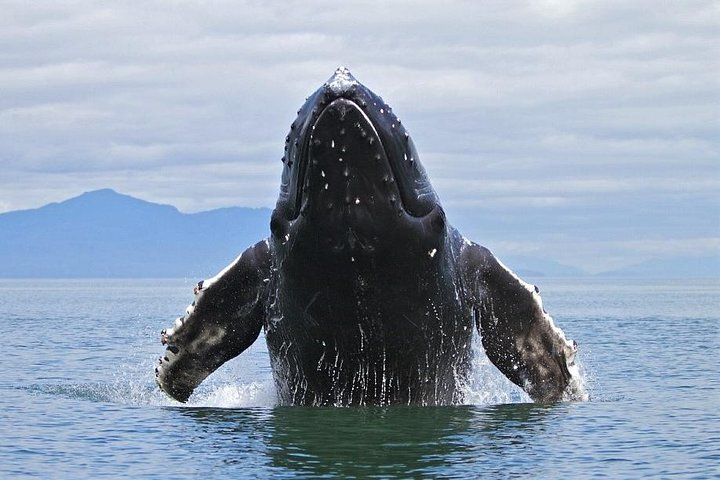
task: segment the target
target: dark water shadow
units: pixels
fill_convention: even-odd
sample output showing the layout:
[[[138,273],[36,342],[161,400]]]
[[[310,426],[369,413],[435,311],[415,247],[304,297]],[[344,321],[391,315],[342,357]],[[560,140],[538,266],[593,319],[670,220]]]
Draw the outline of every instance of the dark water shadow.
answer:
[[[232,410],[199,408],[178,410],[182,415],[192,419],[202,435],[216,438],[223,451],[214,452],[225,465],[234,464],[240,467],[247,462],[247,450],[262,452],[265,471],[277,476],[335,477],[348,478],[381,477],[476,476],[485,469],[504,475],[508,473],[498,460],[510,450],[520,450],[547,435],[555,417],[563,415],[564,405],[509,404],[492,406],[355,408],[284,407]],[[237,449],[238,439],[242,439],[242,447]]]

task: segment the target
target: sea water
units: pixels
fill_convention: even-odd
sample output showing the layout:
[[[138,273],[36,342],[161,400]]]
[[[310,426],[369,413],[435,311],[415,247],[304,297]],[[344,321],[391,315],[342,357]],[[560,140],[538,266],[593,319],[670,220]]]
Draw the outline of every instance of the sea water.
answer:
[[[228,475],[232,478],[347,478],[360,477],[445,478],[678,477],[697,478],[720,477],[720,281],[712,280],[529,279],[540,286],[546,308],[566,333],[580,344],[579,359],[591,398],[590,402],[534,405],[522,391],[505,380],[486,359],[476,339],[476,360],[466,405],[450,407],[323,408],[277,407],[266,348],[262,336],[250,349],[209,377],[185,406],[168,399],[154,386],[153,363],[163,351],[158,334],[192,301],[192,280],[0,280],[0,478],[100,478],[215,478]]]

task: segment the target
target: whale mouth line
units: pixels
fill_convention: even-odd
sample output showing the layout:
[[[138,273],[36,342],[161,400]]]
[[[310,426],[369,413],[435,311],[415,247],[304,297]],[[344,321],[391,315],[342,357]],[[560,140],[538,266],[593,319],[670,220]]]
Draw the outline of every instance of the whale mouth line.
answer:
[[[383,162],[376,171],[383,173],[378,181],[386,182],[393,187],[392,193],[388,194],[398,206],[401,213],[413,217],[422,217],[426,215],[415,215],[407,208],[403,192],[404,188],[398,181],[398,170],[397,159],[393,159],[385,144],[376,124],[362,105],[364,103],[345,96],[339,96],[331,101],[315,115],[304,132],[300,147],[298,181],[296,187],[296,218],[301,215],[311,198],[310,189],[315,188],[323,189],[322,180],[311,178],[320,161],[317,155],[312,153],[313,147],[329,141],[338,157],[336,161],[342,164],[344,156],[346,168],[357,166],[360,162],[367,163]],[[337,131],[318,134],[319,127],[327,115],[338,115]],[[367,154],[367,158],[357,159],[348,162],[348,156],[353,156],[351,150],[356,149],[357,145],[350,142],[364,143],[366,148],[373,148]],[[345,201],[359,204],[360,198],[352,195]],[[323,177],[331,172],[322,170]],[[352,138],[353,133],[360,138]],[[334,165],[332,169],[341,167]]]
[[[404,125],[385,101],[355,79],[346,68],[340,67],[330,79],[306,99],[290,126],[290,131],[285,139],[285,152],[281,158],[284,165],[279,196],[274,216],[278,232],[284,232],[282,225],[291,223],[298,219],[304,206],[309,171],[313,170],[312,155],[317,153],[313,138],[317,133],[319,123],[326,141],[344,129],[348,136],[343,139],[348,149],[355,150],[354,160],[357,166],[363,160],[361,155],[368,154],[369,160],[379,155],[385,157],[387,173],[394,183],[392,191],[385,189],[379,182],[385,182],[382,176],[375,178],[366,185],[377,193],[381,193],[376,186],[382,186],[384,193],[395,195],[396,209],[401,215],[416,219],[423,219],[439,205],[439,200],[420,161],[414,144]],[[338,110],[346,111],[348,117],[344,126]],[[334,110],[332,118],[327,116],[330,110]],[[349,125],[351,117],[355,126]],[[336,135],[336,142],[341,139]]]

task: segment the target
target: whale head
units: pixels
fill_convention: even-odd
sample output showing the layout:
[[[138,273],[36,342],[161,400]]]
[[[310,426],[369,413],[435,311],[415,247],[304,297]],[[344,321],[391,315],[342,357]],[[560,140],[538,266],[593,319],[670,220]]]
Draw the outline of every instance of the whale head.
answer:
[[[286,139],[280,193],[270,225],[273,237],[279,245],[289,242],[307,227],[323,238],[331,250],[361,253],[373,252],[380,242],[397,240],[388,229],[392,228],[408,237],[403,239],[430,251],[444,232],[445,218],[437,196],[421,163],[412,139],[402,123],[383,99],[355,79],[348,69],[340,67],[301,107]]]

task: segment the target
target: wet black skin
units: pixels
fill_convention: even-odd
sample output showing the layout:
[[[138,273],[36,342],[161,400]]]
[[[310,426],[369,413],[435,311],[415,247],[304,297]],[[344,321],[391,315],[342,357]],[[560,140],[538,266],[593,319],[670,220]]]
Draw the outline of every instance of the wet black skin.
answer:
[[[575,347],[551,323],[534,291],[498,262],[487,249],[466,240],[446,222],[444,211],[421,165],[414,146],[404,127],[384,101],[358,82],[344,69],[340,69],[306,101],[287,136],[280,195],[271,219],[271,238],[250,248],[222,274],[199,288],[194,304],[177,327],[162,333],[168,349],[156,372],[159,387],[182,402],[207,375],[252,344],[264,328],[279,400],[283,404],[335,405],[454,404],[462,402],[461,384],[466,378],[470,362],[473,328],[478,328],[488,357],[510,380],[524,388],[536,402],[583,398],[584,392],[572,370]]]

